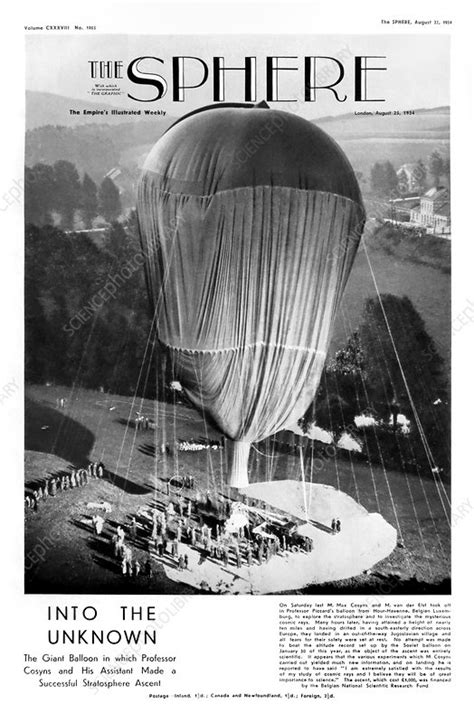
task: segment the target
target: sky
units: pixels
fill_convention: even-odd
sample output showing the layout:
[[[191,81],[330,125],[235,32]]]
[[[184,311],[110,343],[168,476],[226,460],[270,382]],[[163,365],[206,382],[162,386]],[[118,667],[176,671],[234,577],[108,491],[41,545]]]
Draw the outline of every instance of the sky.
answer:
[[[449,37],[441,35],[344,35],[278,36],[272,35],[230,36],[90,35],[48,34],[26,35],[26,89],[53,93],[84,101],[124,108],[163,110],[175,117],[212,102],[212,56],[223,56],[227,66],[241,67],[245,56],[257,56],[257,100],[266,99],[265,57],[270,56],[284,56],[287,60],[280,61],[280,65],[296,69],[280,72],[280,95],[285,101],[271,103],[272,107],[297,113],[303,117],[312,118],[369,110],[406,110],[449,105]],[[304,102],[304,56],[326,56],[339,58],[345,69],[345,76],[339,86],[340,96],[347,94],[346,102],[338,102],[331,91],[318,90],[316,102]],[[202,87],[187,91],[184,102],[173,102],[171,97],[172,57],[181,55],[202,58],[210,69],[209,79]],[[126,76],[126,68],[131,60],[141,56],[154,56],[165,61],[142,61],[141,69],[161,74],[168,82],[168,91],[162,99],[146,103],[129,100],[128,92],[137,97],[151,97],[152,87],[133,84]],[[124,62],[123,80],[116,81],[121,94],[103,98],[91,95],[95,83],[108,81],[92,80],[90,74],[89,60],[120,60]],[[379,61],[371,60],[387,70],[368,73],[368,95],[373,98],[383,98],[384,102],[354,102],[354,59],[355,55],[386,56]],[[243,72],[226,73],[226,102],[243,102]],[[340,72],[331,60],[320,59],[317,67],[318,84],[333,82]],[[198,83],[202,76],[202,64],[189,59],[186,63],[186,84]]]

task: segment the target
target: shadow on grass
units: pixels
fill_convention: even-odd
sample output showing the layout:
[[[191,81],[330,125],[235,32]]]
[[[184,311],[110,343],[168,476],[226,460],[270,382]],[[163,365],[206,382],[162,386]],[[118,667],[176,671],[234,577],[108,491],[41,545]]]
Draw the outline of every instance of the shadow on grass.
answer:
[[[93,554],[92,557],[93,562],[97,564],[100,567],[106,570],[111,573],[114,573],[121,576],[121,568],[118,563],[118,562],[109,558],[105,558],[100,556],[96,554]]]
[[[156,457],[156,448],[154,445],[150,444],[141,444],[138,449],[143,454],[147,456],[149,456],[153,458]]]
[[[124,417],[116,419],[116,422],[121,425],[135,430],[136,429],[136,425],[134,420],[133,419],[123,418]]]
[[[139,484],[119,475],[106,470],[104,474],[104,479],[108,481],[126,493],[133,495],[141,495],[148,494],[149,492],[148,486]]]
[[[40,452],[58,456],[66,460],[75,468],[87,467],[95,440],[94,434],[87,428],[58,410],[53,408],[46,403],[39,403],[31,399],[27,398],[25,402],[25,450]],[[134,482],[120,475],[106,470],[104,475],[104,479],[128,494],[137,495],[143,495],[149,492],[148,487]]]
[[[28,398],[25,401],[25,449],[55,455],[65,459],[77,468],[86,466],[95,440],[94,434],[84,426],[61,412],[47,405]]]

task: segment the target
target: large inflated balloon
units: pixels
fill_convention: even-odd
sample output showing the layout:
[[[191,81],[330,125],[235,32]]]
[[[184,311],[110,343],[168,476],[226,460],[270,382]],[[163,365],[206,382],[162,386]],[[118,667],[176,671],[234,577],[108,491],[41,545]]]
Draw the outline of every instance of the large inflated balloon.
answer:
[[[159,139],[145,162],[139,188],[138,209],[141,237],[147,260],[147,282],[153,304],[158,338],[170,349],[179,381],[194,404],[202,408],[228,438],[235,441],[229,484],[241,487],[248,483],[247,464],[249,445],[290,425],[306,411],[315,394],[324,365],[334,318],[363,231],[364,213],[357,181],[347,158],[335,142],[319,128],[298,116],[261,107],[216,105],[183,117]]]

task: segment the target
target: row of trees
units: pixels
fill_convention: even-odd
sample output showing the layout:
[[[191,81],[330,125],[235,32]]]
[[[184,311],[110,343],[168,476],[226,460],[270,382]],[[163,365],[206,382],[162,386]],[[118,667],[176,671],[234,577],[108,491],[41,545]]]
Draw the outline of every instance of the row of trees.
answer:
[[[370,184],[372,192],[379,196],[386,197],[394,194],[403,195],[410,187],[410,180],[404,169],[398,175],[393,165],[389,160],[382,162],[377,162],[372,166],[370,174]],[[432,185],[436,186],[440,185],[441,177],[446,178],[449,182],[450,168],[450,157],[443,158],[438,151],[433,151],[429,157],[427,166],[421,159],[417,161],[412,173],[412,182],[414,186],[411,190],[421,193],[426,190],[429,178]]]
[[[82,182],[75,166],[68,161],[61,160],[51,165],[39,163],[25,170],[25,222],[40,226],[51,224],[55,213],[59,215],[61,228],[70,230],[74,228],[76,212],[80,212],[84,224],[88,229],[99,214],[109,223],[117,219],[121,212],[120,191],[110,178],[104,178],[99,187],[86,172],[83,177]]]

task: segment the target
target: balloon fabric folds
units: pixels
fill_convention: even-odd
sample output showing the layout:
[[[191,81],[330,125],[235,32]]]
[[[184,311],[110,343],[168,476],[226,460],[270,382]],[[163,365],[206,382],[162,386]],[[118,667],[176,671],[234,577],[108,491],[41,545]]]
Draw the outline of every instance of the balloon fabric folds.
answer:
[[[282,430],[303,415],[315,395],[323,369],[334,319],[363,231],[365,217],[358,184],[350,164],[337,144],[317,126],[295,115],[258,106],[224,104],[205,108],[178,121],[159,139],[146,160],[139,186],[138,209],[141,238],[146,260],[146,273],[158,338],[170,351],[178,379],[192,402],[212,417],[216,426],[234,443],[228,483],[239,488],[248,484],[247,466],[250,444]]]

